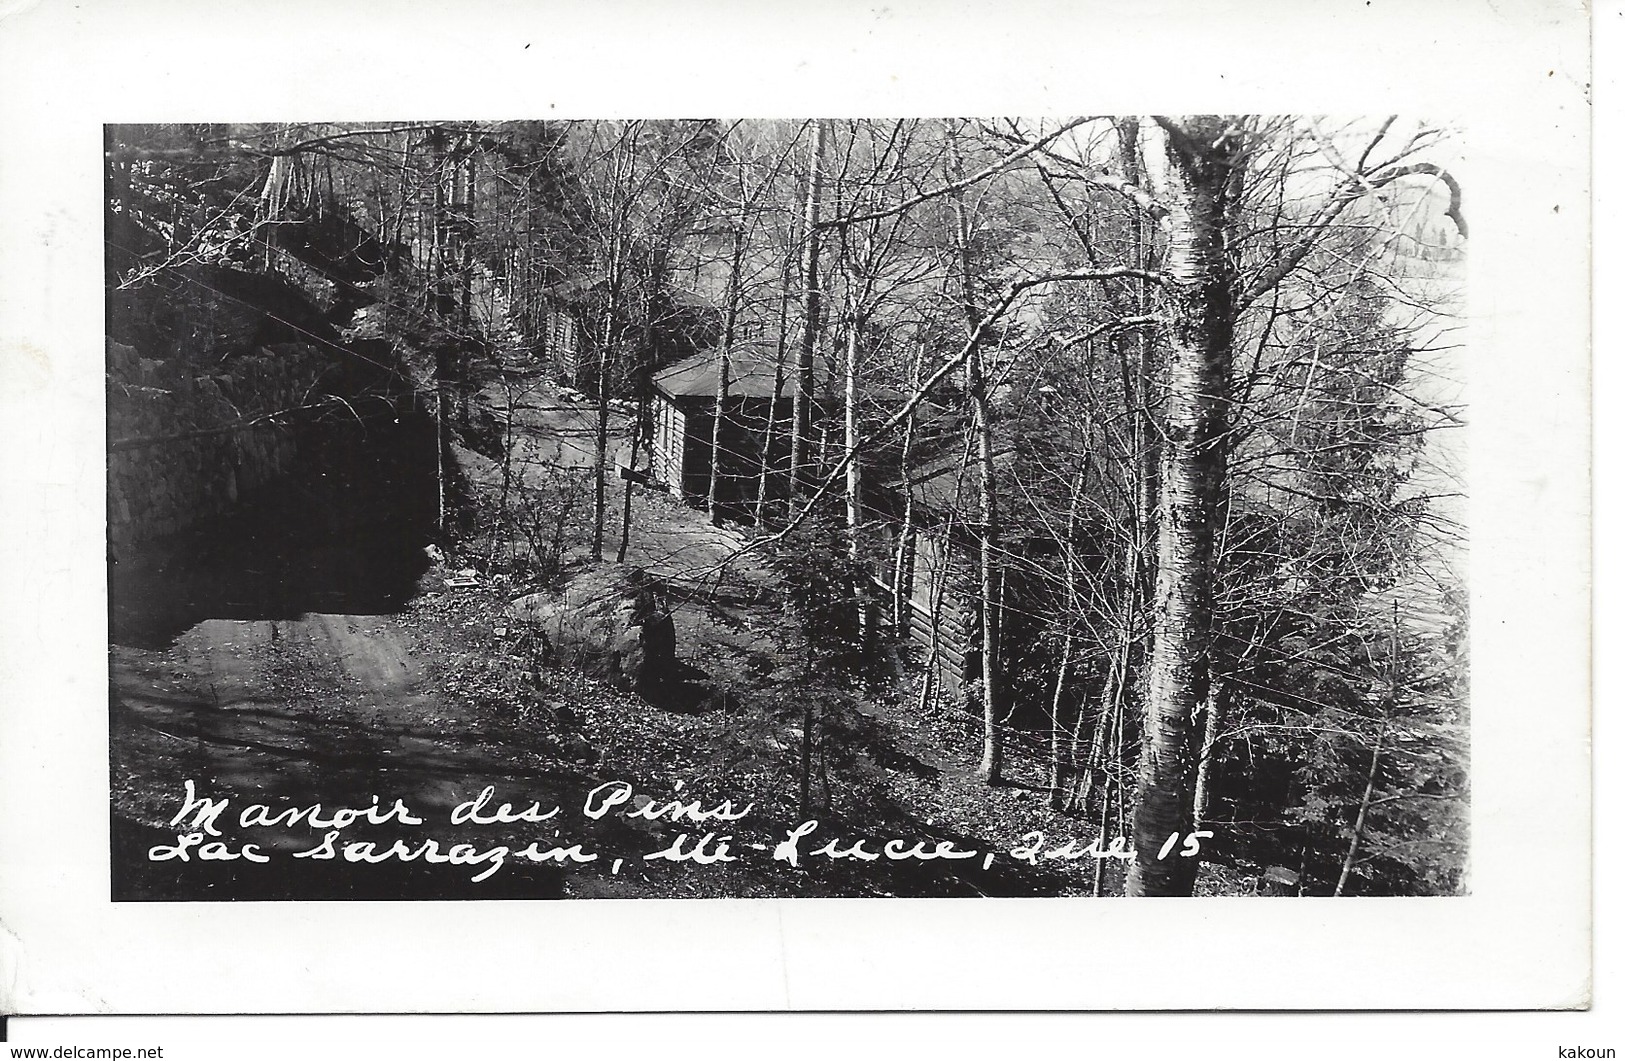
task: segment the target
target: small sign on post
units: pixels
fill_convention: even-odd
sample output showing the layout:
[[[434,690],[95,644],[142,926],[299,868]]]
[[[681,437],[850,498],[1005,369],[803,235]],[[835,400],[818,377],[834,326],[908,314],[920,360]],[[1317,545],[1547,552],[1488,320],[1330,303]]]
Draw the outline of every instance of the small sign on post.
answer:
[[[669,493],[669,487],[666,483],[652,479],[649,472],[635,469],[624,465],[618,465],[619,477],[623,480],[654,490],[664,493]]]

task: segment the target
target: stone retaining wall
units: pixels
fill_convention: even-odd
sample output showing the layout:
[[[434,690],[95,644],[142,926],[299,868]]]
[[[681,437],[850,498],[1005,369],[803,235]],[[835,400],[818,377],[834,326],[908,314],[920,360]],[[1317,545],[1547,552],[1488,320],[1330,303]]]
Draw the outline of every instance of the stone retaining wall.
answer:
[[[309,344],[281,344],[236,357],[209,374],[195,360],[184,363],[144,358],[133,348],[108,340],[108,517],[110,546],[117,549],[173,534],[201,519],[218,514],[290,470],[298,453],[294,427],[274,422],[246,423],[279,411],[294,409],[311,400],[314,386],[331,364],[331,358]]]

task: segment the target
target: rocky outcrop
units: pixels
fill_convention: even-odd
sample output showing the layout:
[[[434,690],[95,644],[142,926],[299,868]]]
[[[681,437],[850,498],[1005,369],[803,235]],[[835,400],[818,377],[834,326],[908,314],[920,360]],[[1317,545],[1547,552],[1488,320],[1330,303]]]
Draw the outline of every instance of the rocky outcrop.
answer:
[[[507,608],[510,618],[530,624],[547,642],[556,661],[606,679],[621,688],[649,693],[676,671],[675,628],[658,582],[639,568],[606,566],[588,570],[576,576],[557,593],[534,593],[517,598]]]
[[[351,475],[366,455],[381,454],[393,461],[434,462],[434,450],[420,451],[413,382],[386,340],[373,336],[344,337],[329,321],[319,297],[281,275],[254,273],[222,266],[166,268],[148,282],[109,289],[107,316],[108,543],[118,555],[230,512],[297,471],[323,476],[335,470],[360,478],[382,474],[376,467]]]
[[[138,351],[143,357],[182,363],[207,371],[238,356],[251,355],[263,347],[287,343],[335,344],[341,339],[316,300],[280,274],[253,273],[221,266],[194,266],[163,270],[149,284],[109,289],[107,304],[107,338]]]
[[[293,432],[285,420],[267,415],[302,405],[331,359],[305,344],[283,344],[239,357],[205,375],[190,363],[144,358],[133,349],[110,340],[108,344],[108,523],[110,544],[117,548],[172,534],[199,520],[224,512],[291,468],[298,452]]]

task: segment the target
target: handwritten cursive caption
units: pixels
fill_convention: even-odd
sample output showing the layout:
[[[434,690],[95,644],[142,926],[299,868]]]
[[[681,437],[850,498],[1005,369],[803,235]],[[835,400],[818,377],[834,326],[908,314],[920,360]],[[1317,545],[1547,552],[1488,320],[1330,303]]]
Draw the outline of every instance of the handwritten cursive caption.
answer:
[[[1030,866],[1086,860],[1133,860],[1136,852],[1127,838],[1052,841],[1042,830],[1027,831],[1014,845],[1000,849],[961,848],[952,840],[832,836],[813,818],[765,839],[745,834],[755,804],[724,800],[710,804],[681,796],[682,782],[676,783],[674,796],[661,801],[639,793],[625,781],[610,781],[595,787],[569,815],[558,805],[497,803],[494,785],[453,807],[445,822],[452,827],[548,825],[563,822],[580,825],[612,818],[690,828],[639,856],[643,862],[714,866],[757,856],[795,868],[814,862],[957,862],[980,859],[985,870],[1002,858]],[[182,806],[168,824],[178,830],[175,842],[149,847],[148,860],[271,862],[274,855],[259,842],[228,839],[222,825],[244,831],[304,827],[321,832],[320,839],[304,849],[273,852],[278,857],[364,864],[417,861],[473,867],[472,882],[486,881],[512,860],[559,865],[579,865],[600,862],[600,853],[583,840],[564,836],[560,826],[551,840],[537,840],[525,845],[443,842],[438,839],[345,839],[346,830],[363,825],[418,829],[429,822],[397,797],[387,804],[375,794],[367,806],[324,808],[320,803],[274,810],[266,804],[249,804],[230,816],[230,799],[200,796],[193,780],[186,779]],[[1170,834],[1159,849],[1157,859],[1198,857],[1209,830]],[[614,857],[609,872],[618,875],[627,859]]]

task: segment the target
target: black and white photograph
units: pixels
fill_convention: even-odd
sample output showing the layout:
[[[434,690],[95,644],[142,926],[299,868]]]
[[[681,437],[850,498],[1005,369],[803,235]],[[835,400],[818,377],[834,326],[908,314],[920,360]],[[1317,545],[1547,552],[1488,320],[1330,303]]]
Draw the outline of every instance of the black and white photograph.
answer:
[[[1586,1010],[1606,1006],[1606,868],[1616,824],[1605,753],[1607,633],[1593,635],[1591,281],[1593,148],[1589,10],[1572,0],[1187,4],[766,4],[471,0],[463,6],[0,0],[0,587],[0,1018],[0,1037],[67,1052],[96,1044],[184,1060],[223,1035],[247,1061],[286,1055],[285,1030],[351,1056],[433,1057],[497,1046],[663,1054],[676,1036],[722,1056],[799,1039],[857,1052],[1021,1050],[1002,1029],[1060,1019],[1065,1049],[1206,1050],[1220,1027],[1257,1055],[1520,1057],[1615,1047]],[[1470,1025],[1421,1011],[1519,1010]]]
[[[1468,892],[1469,722],[1461,372],[1467,227],[1456,129],[1423,117],[1123,116],[1048,119],[418,121],[107,126],[106,236],[113,899],[341,899],[1460,895]]]

